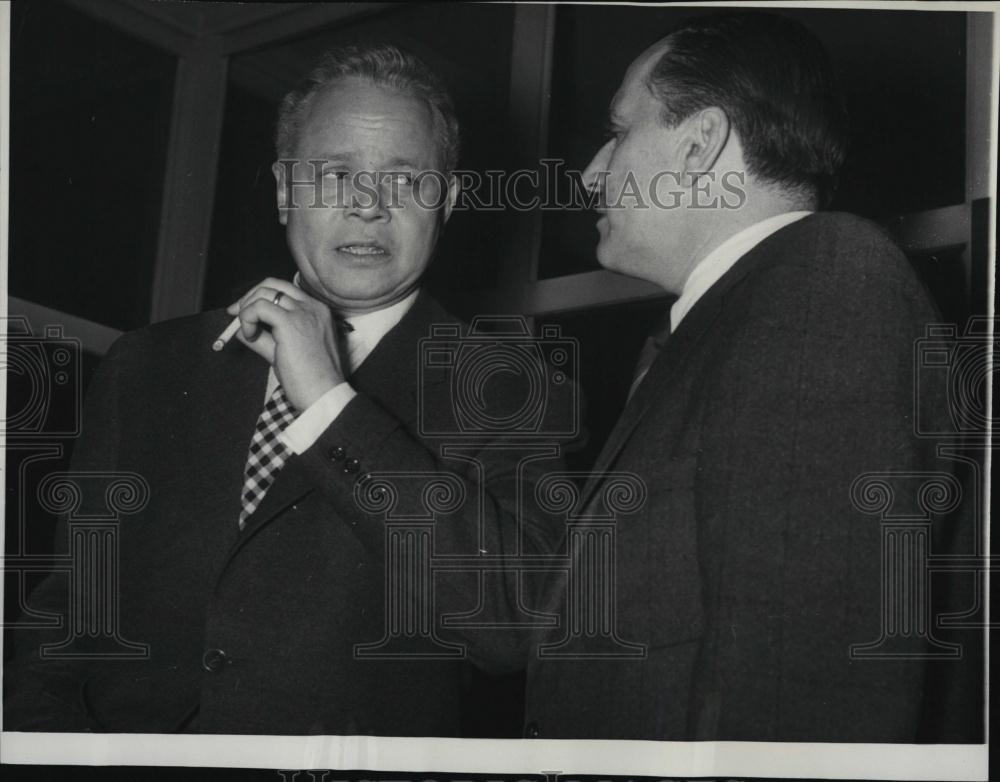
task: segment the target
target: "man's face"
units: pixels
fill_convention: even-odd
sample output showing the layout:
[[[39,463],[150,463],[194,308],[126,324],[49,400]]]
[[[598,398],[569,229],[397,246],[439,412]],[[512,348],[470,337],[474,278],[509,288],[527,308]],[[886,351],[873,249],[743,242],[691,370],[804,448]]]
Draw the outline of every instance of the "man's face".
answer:
[[[286,190],[286,166],[275,164],[280,221],[287,226],[287,242],[307,289],[343,312],[363,312],[381,308],[405,297],[418,283],[430,261],[441,228],[450,214],[456,194],[454,187],[442,194],[443,178],[436,175],[413,181],[415,173],[441,168],[441,154],[435,138],[432,110],[421,100],[362,78],[339,79],[315,96],[300,130],[295,156],[301,163],[295,171],[295,181],[311,180],[314,171],[307,161],[317,161],[317,181],[322,183],[322,201],[316,201],[314,189],[305,185]],[[286,194],[294,196],[284,209]]]
[[[598,152],[583,174],[585,183],[600,182],[601,172],[607,172],[603,181],[604,203],[597,226],[600,236],[596,257],[604,267],[656,283],[676,293],[682,289],[688,271],[681,234],[685,201],[681,198],[684,166],[680,130],[665,128],[660,119],[661,105],[646,85],[646,77],[666,47],[662,42],[645,52],[631,65],[611,104],[610,127],[612,136]]]

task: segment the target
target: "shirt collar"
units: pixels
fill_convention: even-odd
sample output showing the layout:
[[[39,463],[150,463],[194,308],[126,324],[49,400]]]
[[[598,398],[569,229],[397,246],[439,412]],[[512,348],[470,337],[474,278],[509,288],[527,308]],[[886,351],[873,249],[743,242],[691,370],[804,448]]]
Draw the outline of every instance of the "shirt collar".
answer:
[[[812,211],[791,211],[769,217],[742,230],[725,240],[698,262],[688,276],[680,296],[672,306],[670,313],[671,332],[675,331],[681,321],[697,302],[735,263],[755,246],[780,229],[809,215]]]
[[[352,355],[357,351],[366,357],[386,334],[399,322],[412,306],[419,293],[419,288],[415,288],[411,293],[399,301],[382,309],[358,315],[345,316],[344,320],[354,328],[349,334]]]

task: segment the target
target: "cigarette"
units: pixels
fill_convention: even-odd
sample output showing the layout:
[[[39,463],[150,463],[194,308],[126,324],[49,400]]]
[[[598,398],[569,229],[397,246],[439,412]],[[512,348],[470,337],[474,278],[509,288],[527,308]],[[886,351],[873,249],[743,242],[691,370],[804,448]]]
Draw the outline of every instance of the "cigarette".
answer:
[[[213,343],[212,348],[216,352],[221,351],[232,338],[240,328],[241,322],[238,316],[231,321],[225,329]]]

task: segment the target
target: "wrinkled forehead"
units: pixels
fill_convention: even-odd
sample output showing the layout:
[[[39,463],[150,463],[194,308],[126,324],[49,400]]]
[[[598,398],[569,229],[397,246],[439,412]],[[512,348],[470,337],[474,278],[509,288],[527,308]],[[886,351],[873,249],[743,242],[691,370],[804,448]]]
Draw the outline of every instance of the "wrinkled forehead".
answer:
[[[410,157],[437,156],[441,153],[434,114],[427,102],[421,97],[392,86],[379,84],[362,77],[344,77],[328,84],[314,95],[299,133],[299,147],[307,146],[309,153],[347,152],[360,145],[388,145],[407,152]]]
[[[647,79],[653,68],[660,58],[669,47],[669,36],[657,42],[642,52],[630,65],[626,72],[622,82],[613,99],[611,105],[612,113],[624,113],[635,110],[637,106],[653,98],[647,85]]]
[[[430,108],[422,98],[397,87],[378,83],[365,77],[350,76],[331,81],[318,91],[311,100],[305,122],[317,121],[320,125],[335,122],[363,122],[373,124],[404,124],[422,131],[433,129],[433,117]]]

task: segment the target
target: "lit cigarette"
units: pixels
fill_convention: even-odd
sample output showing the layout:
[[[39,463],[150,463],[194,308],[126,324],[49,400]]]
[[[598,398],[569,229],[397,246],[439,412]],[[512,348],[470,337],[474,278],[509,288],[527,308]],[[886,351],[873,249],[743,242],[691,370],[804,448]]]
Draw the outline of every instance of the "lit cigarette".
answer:
[[[213,351],[221,351],[232,338],[240,328],[241,322],[239,317],[236,316],[214,342],[212,346]]]

